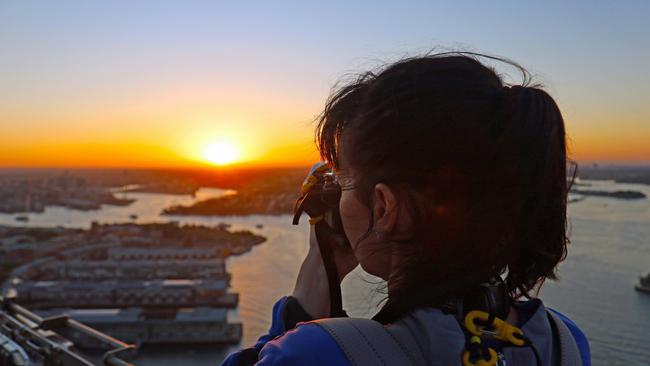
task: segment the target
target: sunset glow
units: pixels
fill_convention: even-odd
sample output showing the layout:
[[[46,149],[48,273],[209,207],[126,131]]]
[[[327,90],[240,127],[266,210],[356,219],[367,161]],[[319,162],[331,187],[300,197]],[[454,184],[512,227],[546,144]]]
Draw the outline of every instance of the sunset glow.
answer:
[[[230,164],[238,160],[240,154],[237,148],[231,143],[222,141],[223,142],[217,142],[207,145],[203,152],[203,158],[208,162],[219,166],[224,165]]]

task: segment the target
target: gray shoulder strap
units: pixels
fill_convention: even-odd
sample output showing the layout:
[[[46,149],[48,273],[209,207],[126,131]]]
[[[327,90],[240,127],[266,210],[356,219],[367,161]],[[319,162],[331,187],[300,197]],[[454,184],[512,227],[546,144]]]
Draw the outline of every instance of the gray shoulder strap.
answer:
[[[417,366],[424,365],[422,357],[417,350],[417,345],[413,344],[416,340],[408,338],[398,340],[379,323],[371,319],[349,318],[331,318],[314,321],[330,334],[341,348],[353,366],[364,366],[379,365],[390,366],[394,365]],[[416,350],[414,355],[412,350]]]
[[[562,319],[552,311],[547,310],[547,313],[552,326],[556,330],[559,337],[560,351],[560,366],[582,366],[582,363],[579,350],[572,333]]]

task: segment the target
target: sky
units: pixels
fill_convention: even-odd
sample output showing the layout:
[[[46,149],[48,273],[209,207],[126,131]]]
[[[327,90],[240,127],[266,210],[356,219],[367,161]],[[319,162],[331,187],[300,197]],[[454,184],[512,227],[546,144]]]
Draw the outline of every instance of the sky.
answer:
[[[507,57],[524,65],[557,101],[566,121],[571,157],[579,161],[650,162],[650,1],[309,1],[78,1],[26,1],[0,0],[0,167],[186,167],[206,165],[210,159],[206,152],[216,145],[230,145],[238,163],[256,165],[305,165],[318,159],[313,143],[313,121],[322,109],[332,87],[343,78],[401,58],[436,50],[466,50]]]

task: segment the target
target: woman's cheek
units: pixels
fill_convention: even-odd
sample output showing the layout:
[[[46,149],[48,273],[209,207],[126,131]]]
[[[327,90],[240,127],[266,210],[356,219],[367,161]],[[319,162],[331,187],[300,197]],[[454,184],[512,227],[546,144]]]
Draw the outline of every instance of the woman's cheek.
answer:
[[[370,211],[356,197],[353,191],[343,191],[339,206],[343,227],[347,238],[349,240],[355,255],[361,266],[365,271],[373,275],[386,279],[388,271],[390,267],[390,252],[384,243],[378,242],[378,238],[372,232],[360,242],[361,237],[369,230],[370,220]]]
[[[359,239],[367,229],[369,222],[369,213],[365,207],[358,201],[352,192],[348,191],[342,192],[339,208],[344,231],[354,250]]]

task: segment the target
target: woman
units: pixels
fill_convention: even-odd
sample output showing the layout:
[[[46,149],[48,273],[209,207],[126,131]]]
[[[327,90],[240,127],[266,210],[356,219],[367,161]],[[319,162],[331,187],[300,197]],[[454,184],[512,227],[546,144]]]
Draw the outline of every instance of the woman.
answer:
[[[346,365],[358,364],[471,365],[515,364],[520,365],[590,364],[587,340],[575,324],[559,313],[547,312],[540,300],[532,298],[546,279],[556,279],[555,268],[566,255],[567,156],[563,118],[554,100],[537,85],[531,85],[528,73],[516,63],[471,53],[443,53],[399,61],[376,73],[367,73],[340,89],[329,100],[319,122],[315,137],[323,160],[332,165],[340,190],[339,215],[350,246],[331,245],[340,280],[359,264],[367,272],[386,280],[388,297],[382,310],[372,320],[360,321],[346,318],[313,322],[336,313],[331,305],[327,273],[312,225],[309,253],[302,264],[293,294],[276,302],[270,333],[261,337],[255,346],[230,355],[223,365]],[[522,85],[510,86],[491,68],[479,62],[479,56],[516,66],[524,76]],[[494,336],[502,330],[514,337]]]

